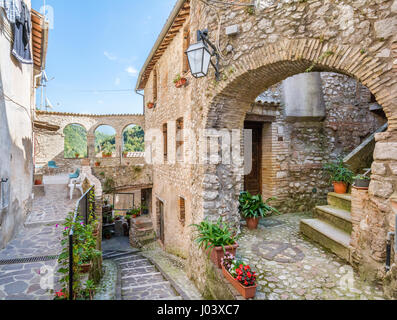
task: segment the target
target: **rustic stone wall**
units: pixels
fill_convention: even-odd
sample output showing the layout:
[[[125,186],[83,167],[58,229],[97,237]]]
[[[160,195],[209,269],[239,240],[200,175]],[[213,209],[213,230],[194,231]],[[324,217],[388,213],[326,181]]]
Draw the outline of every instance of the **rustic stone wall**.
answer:
[[[145,164],[143,154],[138,157],[132,157],[124,158],[120,157],[120,147],[122,144],[122,138],[124,129],[132,124],[140,126],[144,129],[144,115],[87,115],[77,114],[36,111],[36,120],[54,125],[59,126],[59,130],[54,132],[43,129],[35,129],[35,164],[41,166],[46,172],[46,164],[53,159],[61,169],[57,171],[64,172],[72,171],[81,166],[85,159],[68,159],[64,158],[64,131],[65,127],[71,124],[77,124],[82,126],[87,132],[88,158],[92,166],[94,166],[94,162],[99,161],[102,166],[133,165]],[[116,151],[113,158],[97,158],[95,152],[95,139],[94,134],[96,129],[104,124],[113,127],[116,132]]]
[[[182,32],[177,35],[160,59],[158,65],[161,84],[158,105],[155,109],[147,112],[146,124],[153,128],[161,129],[162,124],[170,120],[174,121],[185,114],[188,119],[186,125],[197,135],[204,128],[224,128],[242,130],[246,114],[257,97],[268,88],[293,75],[308,71],[329,71],[344,74],[356,79],[368,88],[385,111],[389,122],[388,133],[378,135],[378,142],[391,143],[397,140],[397,136],[394,132],[397,125],[397,86],[393,71],[393,63],[396,58],[391,55],[397,21],[396,1],[374,1],[370,0],[329,2],[324,0],[292,1],[267,1],[264,10],[257,10],[252,14],[246,8],[231,6],[211,7],[198,0],[191,0],[190,32],[193,36],[197,30],[208,28],[210,39],[220,48],[222,74],[220,83],[215,82],[213,67],[207,77],[200,79],[193,79],[188,75],[189,86],[178,90],[169,85],[171,78],[170,70],[178,70],[182,63],[180,56]],[[243,167],[239,165],[215,164],[202,166],[197,164],[176,169],[172,166],[154,165],[154,197],[163,195],[166,203],[166,248],[168,235],[173,236],[175,217],[170,202],[181,191],[188,196],[189,202],[194,210],[189,214],[192,222],[200,222],[204,216],[214,220],[221,216],[238,227],[239,219],[236,200],[243,187]],[[364,247],[380,256],[385,247],[386,231],[395,230],[388,217],[378,228],[372,229],[378,222],[379,211],[383,210],[385,216],[390,217],[390,209],[387,200],[395,187],[389,180],[396,180],[396,174],[389,176],[373,175],[369,197],[369,201],[376,201],[375,209],[370,215],[369,231],[369,236],[377,240],[365,243]],[[196,244],[181,241],[192,237],[190,233],[177,239],[188,250],[190,274],[201,290],[205,289],[205,269],[202,255],[198,254]],[[235,36],[225,36],[224,28],[238,23],[241,32]],[[152,99],[152,77],[145,87],[146,103]],[[303,133],[309,138],[318,128],[311,132],[307,127],[297,126],[296,130]],[[381,270],[384,266],[377,262],[375,270]],[[277,167],[280,160],[275,159],[273,166]],[[352,143],[357,143],[360,137],[356,136]],[[385,162],[382,156],[375,161]],[[333,130],[331,120],[328,129]],[[189,146],[197,144],[196,139]],[[379,199],[379,192],[384,198]]]
[[[279,200],[279,207],[282,212],[308,211],[316,205],[326,202],[326,194],[331,191],[331,187],[321,168],[325,163],[345,156],[352,151],[387,121],[381,113],[370,112],[371,100],[371,95],[369,90],[355,80],[344,75],[332,73],[321,73],[323,96],[325,102],[326,114],[323,120],[301,122],[297,119],[288,122],[285,115],[281,89],[282,84],[276,85],[259,96],[259,100],[279,103],[275,121],[270,124],[265,124],[263,136],[262,151],[262,182],[263,196],[268,197],[276,196]],[[262,114],[263,110],[255,108],[253,113]],[[268,104],[264,103],[262,109],[269,109]]]

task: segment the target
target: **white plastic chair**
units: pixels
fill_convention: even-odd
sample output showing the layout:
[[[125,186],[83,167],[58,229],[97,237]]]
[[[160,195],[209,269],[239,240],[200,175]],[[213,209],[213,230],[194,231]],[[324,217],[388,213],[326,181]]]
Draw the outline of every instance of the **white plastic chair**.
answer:
[[[80,190],[82,196],[84,194],[83,187],[83,183],[85,179],[85,177],[81,175],[79,176],[81,177],[77,178],[71,179],[68,186],[70,189],[70,200],[74,199],[73,198],[74,189],[76,188],[76,189]]]

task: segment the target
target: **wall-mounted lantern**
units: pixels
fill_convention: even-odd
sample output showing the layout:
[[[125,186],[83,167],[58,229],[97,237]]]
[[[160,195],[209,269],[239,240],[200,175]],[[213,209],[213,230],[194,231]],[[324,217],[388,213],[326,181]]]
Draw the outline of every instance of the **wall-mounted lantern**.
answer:
[[[192,74],[195,78],[201,78],[207,76],[210,63],[214,67],[215,71],[216,79],[218,81],[220,80],[219,63],[219,55],[217,50],[215,46],[209,41],[208,36],[208,30],[197,31],[197,43],[190,45],[186,52],[188,59],[190,70]],[[214,64],[211,58],[215,55],[216,61]]]

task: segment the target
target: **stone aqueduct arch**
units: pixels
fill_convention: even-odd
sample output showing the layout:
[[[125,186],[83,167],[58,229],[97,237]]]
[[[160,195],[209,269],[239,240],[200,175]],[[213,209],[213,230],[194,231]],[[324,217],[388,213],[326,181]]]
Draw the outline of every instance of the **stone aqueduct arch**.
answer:
[[[63,151],[64,131],[65,127],[72,124],[80,125],[87,131],[88,158],[95,158],[95,132],[97,128],[103,125],[110,126],[114,128],[116,132],[116,154],[118,158],[120,156],[119,151],[122,144],[122,135],[125,128],[130,125],[135,125],[140,126],[145,129],[144,115],[131,114],[111,115],[93,115],[56,112],[36,111],[36,120],[59,126],[59,130],[54,133],[56,137],[51,146],[56,149],[53,156],[57,156],[62,148]]]

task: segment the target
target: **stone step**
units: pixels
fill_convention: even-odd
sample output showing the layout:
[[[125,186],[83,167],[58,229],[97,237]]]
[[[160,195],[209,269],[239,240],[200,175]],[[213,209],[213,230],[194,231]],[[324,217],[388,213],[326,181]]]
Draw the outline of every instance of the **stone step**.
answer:
[[[342,230],[337,228],[334,226],[318,219],[305,219],[301,221],[300,227],[300,231],[306,236],[312,240],[320,244],[324,247],[330,250],[337,255],[346,261],[350,261],[350,251],[349,247],[351,238],[349,234]]]
[[[315,217],[323,221],[327,222],[344,231],[350,234],[352,231],[351,212],[328,205],[326,206],[317,206],[316,209]]]
[[[128,252],[114,252],[110,253],[106,252],[103,254],[103,259],[114,259],[123,257],[127,257],[131,255],[132,254],[137,253],[140,251],[138,250],[132,250]]]
[[[159,274],[149,275],[147,274],[143,274],[139,276],[129,277],[125,276],[122,278],[122,282],[124,287],[133,287],[145,285],[150,285],[154,283],[162,283],[168,281],[162,276],[160,272]]]
[[[143,267],[147,267],[151,266],[151,264],[149,260],[140,260],[138,261],[131,261],[122,265],[120,265],[121,270],[122,274],[126,269],[127,271],[131,269]]]
[[[147,219],[143,220],[137,220],[133,221],[133,226],[139,229],[140,228],[152,228],[153,226],[152,221],[150,219]]]
[[[342,209],[347,211],[351,211],[351,194],[339,194],[332,192],[328,194],[328,204],[336,208]]]
[[[145,258],[140,255],[136,254],[133,255],[129,254],[131,255],[124,256],[114,259],[114,261],[120,264],[126,262],[130,262],[142,259],[144,259]]]
[[[149,285],[145,285],[122,288],[122,292],[121,290],[123,300],[160,300],[162,299],[167,300],[171,300],[174,298],[178,297],[178,295],[172,287],[170,283],[166,281],[163,282],[153,283]]]

